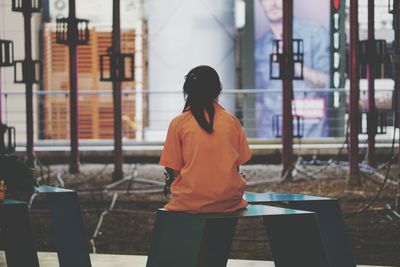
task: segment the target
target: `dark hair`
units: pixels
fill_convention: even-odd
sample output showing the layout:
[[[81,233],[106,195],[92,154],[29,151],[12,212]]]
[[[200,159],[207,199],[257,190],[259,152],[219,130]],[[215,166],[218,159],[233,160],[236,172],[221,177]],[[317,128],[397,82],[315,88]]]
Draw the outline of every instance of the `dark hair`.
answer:
[[[183,112],[190,110],[201,128],[207,132],[212,134],[215,111],[213,103],[218,97],[222,89],[218,74],[212,67],[203,65],[193,68],[185,77],[185,82],[183,86],[184,95],[186,100]],[[208,112],[209,121],[207,121],[204,111]]]

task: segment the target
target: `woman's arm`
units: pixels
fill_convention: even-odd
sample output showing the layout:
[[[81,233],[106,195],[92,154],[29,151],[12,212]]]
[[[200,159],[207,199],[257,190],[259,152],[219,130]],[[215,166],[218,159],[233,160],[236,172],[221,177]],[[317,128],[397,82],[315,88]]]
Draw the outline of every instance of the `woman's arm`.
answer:
[[[245,175],[241,172],[240,171],[240,167],[238,164],[237,169],[237,170],[244,179],[245,179]]]
[[[181,172],[171,169],[173,168],[165,167],[165,171],[164,173],[165,177],[164,194],[167,197],[171,192],[170,193],[170,188],[172,184],[175,180],[175,179],[179,174]]]

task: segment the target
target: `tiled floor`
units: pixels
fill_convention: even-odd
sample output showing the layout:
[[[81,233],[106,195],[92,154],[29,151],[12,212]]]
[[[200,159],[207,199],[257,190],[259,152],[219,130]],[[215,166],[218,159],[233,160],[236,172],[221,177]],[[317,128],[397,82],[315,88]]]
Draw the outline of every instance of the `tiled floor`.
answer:
[[[145,267],[146,263],[146,256],[121,255],[91,254],[92,267]],[[273,262],[260,261],[238,260],[229,260],[227,267],[274,267]],[[53,267],[58,266],[57,255],[56,253],[51,253],[39,252],[38,255],[39,255],[40,267]],[[6,265],[5,256],[3,251],[0,251],[0,267],[5,267]],[[378,266],[367,266],[370,267],[380,267]],[[359,265],[358,267],[368,267]]]

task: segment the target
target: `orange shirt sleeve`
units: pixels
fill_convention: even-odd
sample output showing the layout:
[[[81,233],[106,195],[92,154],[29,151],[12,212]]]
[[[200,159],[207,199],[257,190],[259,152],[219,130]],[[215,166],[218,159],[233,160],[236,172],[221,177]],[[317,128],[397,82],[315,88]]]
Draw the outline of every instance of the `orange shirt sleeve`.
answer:
[[[239,136],[240,140],[239,145],[239,156],[238,160],[237,165],[241,165],[245,163],[250,160],[251,156],[251,152],[247,141],[247,137],[245,133],[243,128],[240,125],[239,129],[240,133]]]
[[[168,130],[167,136],[165,141],[164,146],[159,163],[160,165],[171,168],[174,170],[179,171],[183,168],[184,164],[182,151],[182,147],[181,140],[179,134],[177,130],[177,123],[174,119],[170,124]]]

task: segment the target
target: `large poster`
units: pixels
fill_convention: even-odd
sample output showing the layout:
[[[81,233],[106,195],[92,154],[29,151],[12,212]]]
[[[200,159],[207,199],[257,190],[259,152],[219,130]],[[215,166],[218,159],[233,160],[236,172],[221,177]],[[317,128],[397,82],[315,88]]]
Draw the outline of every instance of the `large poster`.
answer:
[[[329,97],[330,73],[330,19],[331,13],[329,0],[294,0],[293,38],[303,40],[304,56],[303,80],[293,80],[294,96],[292,103],[292,113],[302,117],[301,124],[302,132],[304,137],[323,137],[328,135],[329,127],[327,115],[327,105]],[[254,0],[255,47],[254,51],[255,73],[254,77],[256,89],[265,89],[263,93],[256,94],[255,114],[256,138],[276,138],[279,133],[279,121],[282,111],[282,81],[271,79],[270,74],[270,56],[273,52],[275,40],[281,40],[283,31],[282,26],[283,13],[282,8],[282,0]],[[272,73],[277,72],[273,68]],[[296,67],[295,72],[300,70]]]

